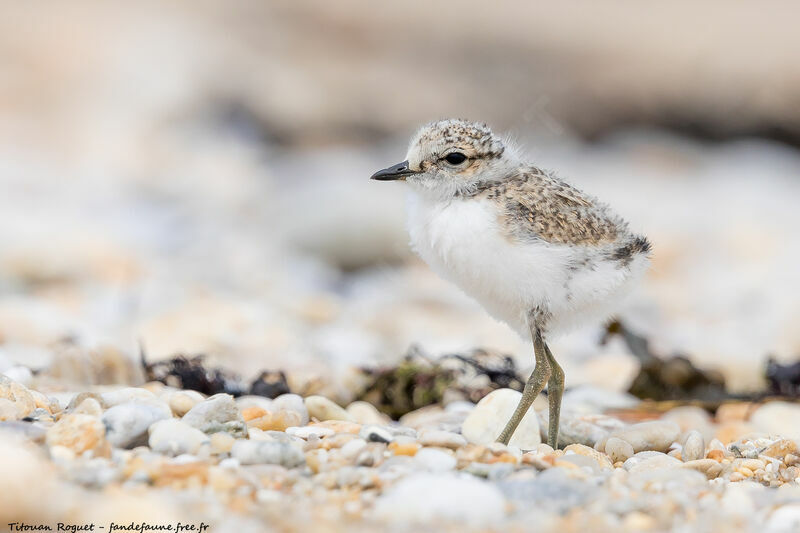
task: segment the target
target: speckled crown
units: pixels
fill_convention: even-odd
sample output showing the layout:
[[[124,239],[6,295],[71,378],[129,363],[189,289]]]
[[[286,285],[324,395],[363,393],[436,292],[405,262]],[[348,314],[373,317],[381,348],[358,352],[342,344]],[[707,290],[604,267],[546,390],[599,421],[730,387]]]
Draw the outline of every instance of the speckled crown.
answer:
[[[412,140],[411,145],[420,145],[434,144],[442,146],[460,146],[475,150],[476,155],[487,158],[496,158],[501,156],[505,150],[505,146],[500,138],[494,134],[485,123],[468,121],[463,119],[444,119],[426,125],[421,128]]]

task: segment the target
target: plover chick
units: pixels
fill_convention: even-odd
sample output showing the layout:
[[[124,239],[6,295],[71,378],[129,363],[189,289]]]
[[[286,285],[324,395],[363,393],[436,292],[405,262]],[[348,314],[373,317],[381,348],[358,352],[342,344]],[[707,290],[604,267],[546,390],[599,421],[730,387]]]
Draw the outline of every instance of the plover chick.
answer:
[[[525,386],[519,403],[497,441],[507,444],[531,404],[547,383],[549,404],[548,443],[557,447],[561,398],[564,390],[564,374],[551,352],[545,340],[573,326],[611,314],[613,306],[637,278],[642,276],[649,264],[650,245],[647,239],[630,231],[626,222],[600,201],[521,158],[515,150],[483,124],[449,118],[422,127],[412,138],[405,161],[372,174],[374,181],[404,180],[410,187],[408,227],[413,248],[441,276],[450,280],[483,305],[490,314],[532,339],[536,366]]]

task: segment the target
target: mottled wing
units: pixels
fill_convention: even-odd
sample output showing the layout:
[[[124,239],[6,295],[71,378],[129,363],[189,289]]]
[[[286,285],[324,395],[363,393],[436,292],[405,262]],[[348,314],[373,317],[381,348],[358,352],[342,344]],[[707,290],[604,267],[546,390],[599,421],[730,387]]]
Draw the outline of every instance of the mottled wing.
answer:
[[[591,245],[612,242],[628,230],[626,225],[603,204],[590,196],[549,174],[533,168],[505,183],[503,197],[505,204],[504,224],[513,238],[521,240],[542,240],[554,243],[577,244]]]

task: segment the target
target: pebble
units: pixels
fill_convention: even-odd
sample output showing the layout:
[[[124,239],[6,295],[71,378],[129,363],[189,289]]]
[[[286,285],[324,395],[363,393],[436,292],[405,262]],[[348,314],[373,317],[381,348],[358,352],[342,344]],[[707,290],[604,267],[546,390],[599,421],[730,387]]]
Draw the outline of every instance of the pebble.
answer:
[[[272,401],[272,410],[294,412],[299,416],[299,421],[297,425],[303,426],[309,423],[309,413],[304,400],[301,395],[288,393],[280,395],[273,400]]]
[[[683,468],[691,469],[702,473],[706,475],[707,479],[714,479],[719,476],[723,468],[716,460],[705,458],[707,459],[701,459],[686,461],[683,466]]]
[[[288,410],[266,411],[259,407],[247,407],[242,410],[242,416],[249,428],[257,428],[266,431],[284,431],[289,427],[295,427],[303,425],[301,415],[297,412]]]
[[[320,421],[335,420],[352,421],[351,415],[344,409],[330,400],[322,396],[310,396],[305,399],[305,405],[308,411],[309,416]]]
[[[390,423],[390,419],[371,404],[363,401],[356,401],[349,404],[346,409],[352,420],[363,425],[384,425]]]
[[[589,458],[595,462],[597,467],[604,469],[609,469],[613,468],[612,460],[606,455],[588,446],[580,444],[571,444],[564,449],[565,454],[575,454]]]
[[[704,458],[705,446],[703,437],[698,430],[690,430],[685,439],[681,452],[682,461],[692,461]]]
[[[61,410],[57,401],[54,399],[46,396],[40,392],[33,390],[29,390],[34,400],[36,408],[44,409],[48,411],[50,414],[54,414]]]
[[[521,397],[521,393],[511,389],[498,389],[485,396],[469,414],[463,424],[461,434],[471,443],[484,445],[496,441],[515,409]],[[511,439],[509,443],[523,450],[532,449],[542,442],[536,412],[531,408],[523,418]]]
[[[148,428],[155,422],[171,417],[171,412],[152,405],[133,402],[129,402],[116,405],[108,409],[102,416],[102,421],[106,428],[106,438],[115,447],[130,449],[137,446],[144,445],[148,442]],[[87,398],[82,404],[88,401],[95,401]]]
[[[205,433],[181,420],[169,418],[152,424],[149,429],[149,445],[152,451],[172,456],[184,454],[198,454],[202,446],[210,445],[210,439]]]
[[[29,368],[25,366],[18,365],[9,368],[3,371],[2,374],[9,379],[22,385],[27,387],[32,380],[33,374]]]
[[[444,474],[418,474],[407,477],[399,482],[377,500],[374,510],[374,516],[406,529],[411,525],[422,525],[440,521],[461,523],[476,528],[493,526],[505,516],[505,499],[502,494],[493,484],[468,476],[460,476]]]
[[[434,472],[442,472],[452,470],[456,467],[457,461],[453,455],[443,450],[432,448],[422,448],[414,456],[414,461],[427,471]]]
[[[346,460],[351,461],[355,460],[368,446],[367,442],[363,439],[359,438],[355,438],[343,445],[340,449],[340,453]]]
[[[303,427],[293,427],[287,428],[286,433],[289,435],[297,437],[306,440],[313,438],[320,438],[335,435],[335,430],[321,426],[305,426]]]
[[[695,406],[681,406],[670,410],[661,417],[661,420],[677,423],[681,432],[688,432],[692,430],[698,431],[706,441],[714,437],[715,429],[709,414],[705,409]]]
[[[601,415],[587,415],[577,416],[566,414],[562,414],[559,431],[559,446],[563,447],[572,444],[580,444],[591,446],[608,436],[610,426],[617,430],[624,425],[615,419]],[[541,439],[546,440],[548,436],[548,411],[544,410],[536,414],[541,430]]]
[[[0,421],[15,421],[21,418],[17,405],[12,401],[5,398],[0,398]]]
[[[232,396],[224,393],[214,395],[192,407],[184,416],[182,420],[189,425],[209,434],[222,431],[228,433],[237,438],[247,436],[247,426]]]
[[[239,461],[242,465],[263,464],[271,464],[280,465],[290,469],[305,464],[305,458],[301,450],[293,444],[281,442],[240,440],[235,441],[231,449],[231,456]]]
[[[167,395],[167,399],[166,400],[174,416],[179,417],[183,416],[195,406],[195,405],[204,400],[203,395],[196,391],[186,390],[175,391]]]
[[[359,434],[360,437],[369,442],[375,442],[388,443],[393,441],[395,437],[391,431],[387,428],[373,425],[374,426],[364,426],[361,430]]]
[[[419,451],[420,447],[419,443],[412,440],[407,441],[399,440],[395,440],[388,445],[388,450],[396,455],[413,456]]]
[[[670,445],[678,439],[680,432],[678,425],[673,422],[652,421],[635,424],[613,432],[609,436],[609,438],[614,437],[618,438],[630,444],[633,448],[634,452],[639,452],[649,450],[665,452],[669,449]],[[604,449],[606,442],[602,442],[598,445]]]
[[[782,459],[791,454],[796,454],[797,450],[797,443],[795,440],[785,439],[780,439],[767,446],[762,452],[763,455],[775,458],[780,458]]]
[[[644,451],[637,453],[623,463],[623,468],[630,472],[639,472],[657,469],[678,467],[683,464],[680,460],[660,452],[654,451]]]
[[[46,441],[49,448],[58,446],[68,449],[76,455],[80,455],[86,452],[90,452],[95,456],[109,457],[111,452],[109,444],[105,438],[106,428],[99,419],[89,415],[72,413],[64,416],[54,425],[47,430]]]
[[[97,399],[93,397],[86,397],[70,411],[73,413],[80,414],[85,414],[100,418],[103,414],[103,407]]]
[[[800,530],[800,504],[793,503],[774,510],[770,516],[766,524],[766,530],[770,532],[795,532]]]
[[[159,401],[155,394],[146,389],[137,387],[126,387],[107,392],[100,395],[99,399],[105,408],[109,408],[119,404],[138,401],[142,403],[146,403]]]
[[[209,436],[211,453],[217,455],[229,453],[236,440],[233,436],[228,433],[222,432],[217,432]]]
[[[617,437],[609,437],[605,444],[605,452],[614,463],[619,462],[623,462],[633,456],[635,452],[631,444]]]
[[[36,403],[33,397],[26,387],[4,375],[0,373],[0,399],[8,400],[14,407],[16,412],[15,416],[17,420],[28,416],[36,407]],[[7,403],[5,410],[7,415],[11,415],[10,409]]]
[[[756,409],[752,414],[750,418],[750,422],[756,431],[796,440],[800,440],[800,404],[778,401],[773,401],[765,404]]]
[[[12,432],[36,443],[43,443],[45,439],[47,431],[47,428],[37,423],[10,420],[8,421],[0,421],[0,432],[5,431]]]
[[[419,443],[424,446],[432,446],[453,449],[457,449],[467,444],[466,438],[459,434],[442,430],[429,430],[420,432],[418,439]]]

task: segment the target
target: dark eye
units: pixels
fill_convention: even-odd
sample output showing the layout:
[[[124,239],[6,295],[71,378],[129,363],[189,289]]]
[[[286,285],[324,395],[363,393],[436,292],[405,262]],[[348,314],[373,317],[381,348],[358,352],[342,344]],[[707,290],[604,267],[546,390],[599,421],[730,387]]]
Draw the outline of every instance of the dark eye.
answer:
[[[449,154],[444,158],[448,163],[454,165],[458,165],[464,162],[467,158],[463,153],[457,152],[453,152]]]

